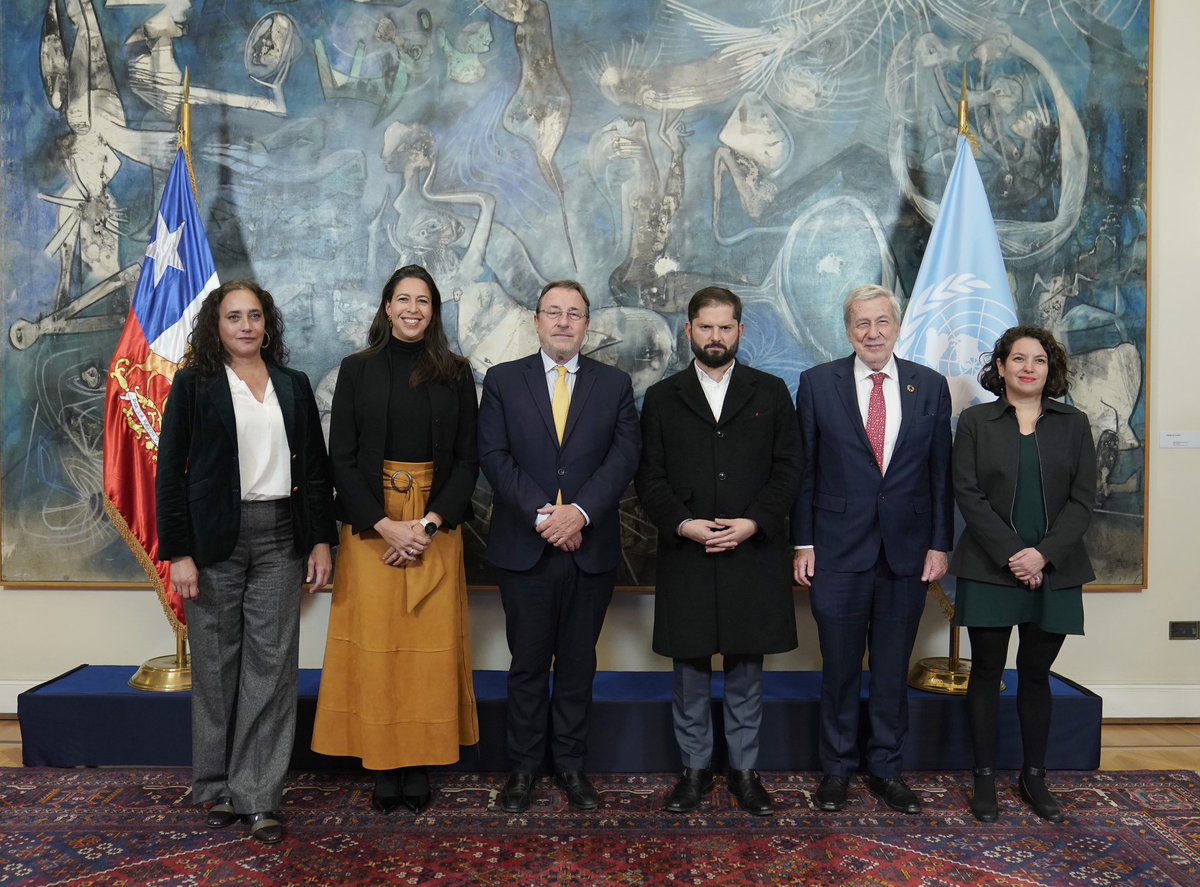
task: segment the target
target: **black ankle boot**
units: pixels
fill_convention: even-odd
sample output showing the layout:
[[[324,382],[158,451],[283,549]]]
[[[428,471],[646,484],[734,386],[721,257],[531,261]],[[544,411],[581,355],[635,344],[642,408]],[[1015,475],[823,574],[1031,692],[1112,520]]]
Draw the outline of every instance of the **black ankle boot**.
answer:
[[[981,822],[995,822],[998,818],[999,813],[997,801],[994,770],[990,767],[974,768],[973,774],[974,778],[973,793],[969,801],[970,810],[976,819]]]
[[[400,791],[402,804],[415,813],[421,813],[429,806],[431,799],[431,787],[427,767],[423,766],[403,768],[401,779],[401,786]]]
[[[1060,806],[1046,786],[1045,781],[1045,768],[1027,766],[1022,769],[1018,781],[1019,794],[1040,819],[1053,823],[1061,823],[1065,819]]]

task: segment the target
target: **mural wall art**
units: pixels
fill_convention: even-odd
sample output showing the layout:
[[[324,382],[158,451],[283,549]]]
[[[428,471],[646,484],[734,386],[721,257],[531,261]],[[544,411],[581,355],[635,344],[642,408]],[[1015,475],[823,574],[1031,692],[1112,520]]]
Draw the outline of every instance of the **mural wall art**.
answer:
[[[453,342],[477,372],[536,348],[530,310],[540,285],[553,278],[578,277],[594,297],[587,352],[630,373],[637,393],[687,363],[682,314],[692,291],[714,282],[737,291],[747,303],[742,358],[795,384],[805,367],[847,353],[839,303],[854,285],[882,281],[907,299],[953,157],[963,65],[979,157],[1021,318],[1054,328],[1074,358],[1073,401],[1090,415],[1100,458],[1100,497],[1089,541],[1104,585],[1143,586],[1147,340],[1147,164],[1150,4],[1147,0],[143,0],[5,0],[1,9],[0,225],[2,470],[0,580],[7,584],[137,584],[143,576],[101,509],[102,399],[107,368],[153,228],[157,199],[172,157],[185,68],[192,84],[194,166],[202,211],[220,277],[252,276],[275,294],[285,314],[294,364],[310,375],[327,410],[340,358],[363,345],[380,286],[397,265],[419,261],[439,280]],[[631,494],[625,508],[625,585],[653,584],[653,533]],[[481,481],[469,555],[471,581],[489,583],[477,542],[486,533],[490,493]],[[951,340],[941,360],[960,359]]]

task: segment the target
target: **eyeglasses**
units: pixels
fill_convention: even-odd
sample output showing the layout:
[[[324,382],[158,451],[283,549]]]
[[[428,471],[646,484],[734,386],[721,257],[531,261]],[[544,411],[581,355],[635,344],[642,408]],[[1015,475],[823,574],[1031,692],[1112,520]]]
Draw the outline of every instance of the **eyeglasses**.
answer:
[[[588,313],[579,311],[575,309],[564,311],[558,308],[540,309],[537,313],[541,315],[552,322],[556,322],[565,316],[570,323],[576,323],[589,317]]]

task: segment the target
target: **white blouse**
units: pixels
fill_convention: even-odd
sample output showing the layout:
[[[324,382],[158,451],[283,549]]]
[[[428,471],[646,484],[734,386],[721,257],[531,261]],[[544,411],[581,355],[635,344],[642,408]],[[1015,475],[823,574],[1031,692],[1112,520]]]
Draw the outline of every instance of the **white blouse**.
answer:
[[[290,453],[282,414],[274,388],[269,378],[263,400],[259,402],[248,387],[231,368],[225,366],[232,397],[237,432],[238,460],[242,501],[255,501],[283,499],[289,497],[291,484]]]

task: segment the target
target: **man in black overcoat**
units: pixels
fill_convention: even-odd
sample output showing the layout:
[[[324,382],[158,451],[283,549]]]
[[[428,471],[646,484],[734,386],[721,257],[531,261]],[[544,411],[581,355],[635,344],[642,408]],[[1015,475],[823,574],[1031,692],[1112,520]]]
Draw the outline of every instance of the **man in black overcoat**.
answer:
[[[740,298],[726,289],[710,286],[697,292],[689,303],[686,329],[696,360],[681,372],[652,386],[645,397],[642,415],[643,452],[635,483],[641,504],[659,531],[653,650],[674,660],[673,721],[685,768],[664,809],[681,814],[696,809],[713,784],[710,685],[713,654],[722,653],[725,678],[724,725],[729,754],[727,784],[741,807],[759,816],[772,813],[772,802],[755,772],[762,707],[762,655],[792,650],[797,644],[786,522],[799,481],[803,460],[795,413],[784,381],[734,360],[743,329]]]

